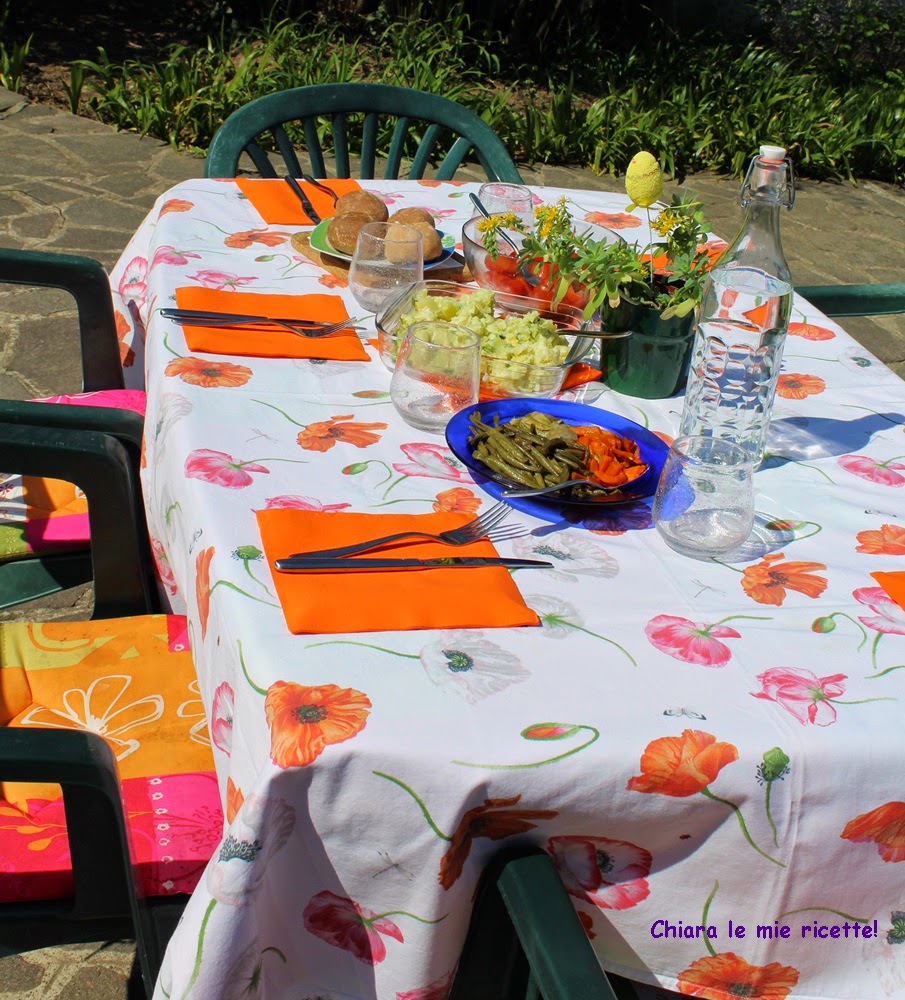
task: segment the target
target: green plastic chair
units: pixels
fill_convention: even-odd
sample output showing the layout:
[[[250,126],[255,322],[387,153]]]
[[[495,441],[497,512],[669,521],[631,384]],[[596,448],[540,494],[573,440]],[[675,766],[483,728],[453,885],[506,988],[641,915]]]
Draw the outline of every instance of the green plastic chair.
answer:
[[[549,855],[535,847],[499,853],[485,869],[477,889],[471,922],[448,1000],[623,1000],[634,999],[634,993],[616,992],[598,961],[569,896]]]
[[[87,497],[92,546],[84,552],[9,562],[0,566],[0,605],[9,606],[34,597],[37,590],[54,591],[76,582],[94,581],[94,618],[120,617],[160,610],[151,554],[138,477],[143,422],[138,414],[125,411],[0,400],[0,468],[7,472],[62,479],[81,488]]]
[[[63,289],[74,298],[77,310],[83,392],[123,389],[124,383],[108,276],[98,261],[80,256],[0,248],[0,283]],[[117,438],[124,447],[132,465],[137,471],[143,422],[138,414],[125,410],[96,407],[75,407],[0,399],[0,421],[25,426],[107,432]],[[91,552],[87,546],[62,553],[31,555],[0,563],[0,610],[91,581],[93,575]],[[135,517],[143,521],[137,475],[130,480]],[[45,475],[51,478],[73,481],[63,471],[63,461],[59,467],[48,466]],[[0,462],[0,471],[12,472]]]
[[[814,286],[796,287],[796,291],[828,316],[835,317],[881,315],[890,315],[905,312],[905,283],[890,283],[888,284],[865,284]]]
[[[62,786],[75,891],[71,899],[39,901],[0,902],[0,933],[6,946],[24,948],[135,937],[142,980],[150,998],[166,945],[189,897],[142,898],[134,872],[116,760],[108,743],[94,732],[72,729],[10,728],[0,724],[0,781],[53,783]],[[88,495],[96,598],[93,618],[117,618],[159,612],[148,566],[147,533],[133,517],[133,465],[127,446],[108,434],[0,421],[0,468],[37,474],[63,469]],[[44,405],[42,411],[64,411],[62,407]]]
[[[479,116],[452,100],[417,90],[384,84],[344,83],[302,87],[263,96],[234,111],[215,133],[207,154],[204,172],[205,177],[236,177],[241,154],[246,153],[262,177],[278,176],[260,141],[268,132],[285,165],[284,173],[301,178],[302,171],[294,145],[285,127],[289,122],[301,124],[313,176],[320,179],[327,176],[318,128],[318,117],[331,117],[337,177],[350,177],[350,116],[364,115],[361,137],[360,179],[374,178],[379,115],[397,118],[384,172],[385,178],[398,178],[408,138],[418,142],[407,177],[420,180],[437,151],[437,144],[445,130],[457,137],[439,163],[436,179],[451,180],[468,153],[473,150],[489,179],[522,184],[522,178],[502,141]]]

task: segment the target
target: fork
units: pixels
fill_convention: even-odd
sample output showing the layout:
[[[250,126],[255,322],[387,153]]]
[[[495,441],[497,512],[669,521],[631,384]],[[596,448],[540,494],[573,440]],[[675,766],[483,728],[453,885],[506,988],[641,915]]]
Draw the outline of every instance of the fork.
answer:
[[[280,326],[299,336],[317,338],[331,335],[343,329],[350,328],[354,330],[361,329],[354,324],[362,322],[364,318],[357,318],[338,321],[330,324],[310,325],[272,317],[256,316],[232,316],[228,314],[195,312],[191,313],[175,309],[160,309],[160,316],[171,319],[182,325],[223,326],[258,324],[272,324]]]
[[[459,527],[436,534],[414,531],[407,531],[347,546],[309,552],[295,553],[286,558],[316,558],[341,557],[368,550],[406,538],[424,538],[454,546],[465,545],[486,537],[491,542],[504,541],[523,536],[528,533],[528,529],[517,525],[500,525],[512,508],[501,502],[496,504],[480,516]]]

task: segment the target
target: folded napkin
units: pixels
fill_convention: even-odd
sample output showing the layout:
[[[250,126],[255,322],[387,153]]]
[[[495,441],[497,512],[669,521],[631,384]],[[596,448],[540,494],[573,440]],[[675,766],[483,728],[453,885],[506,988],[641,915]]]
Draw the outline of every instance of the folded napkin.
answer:
[[[284,179],[236,178],[236,183],[267,225],[315,225],[315,220],[309,218],[296,194]],[[334,216],[334,200],[327,194],[308,182],[299,179],[298,183],[308,198],[314,210],[323,219]],[[355,179],[338,178],[320,181],[338,196],[362,189]]]
[[[500,567],[477,568],[285,573],[271,569],[289,631],[296,634],[322,634],[421,629],[506,627],[539,624],[538,616],[526,606],[508,570]],[[436,533],[460,526],[471,518],[463,514],[369,514],[311,511],[283,508],[258,511],[256,515],[268,565],[295,552],[346,545],[408,530]],[[381,549],[361,555],[424,558],[497,555],[492,544],[486,540],[458,547],[414,539],[397,547]]]
[[[905,611],[905,571],[896,571],[894,572],[876,572],[870,574],[880,585],[887,594]]]
[[[227,326],[182,326],[189,349],[194,352],[258,357],[301,358],[368,361],[369,357],[355,331],[350,328],[325,337],[301,337],[274,324]],[[178,308],[309,320],[329,323],[349,318],[344,302],[340,296],[325,294],[291,295],[249,293],[191,286],[176,288],[176,303]]]

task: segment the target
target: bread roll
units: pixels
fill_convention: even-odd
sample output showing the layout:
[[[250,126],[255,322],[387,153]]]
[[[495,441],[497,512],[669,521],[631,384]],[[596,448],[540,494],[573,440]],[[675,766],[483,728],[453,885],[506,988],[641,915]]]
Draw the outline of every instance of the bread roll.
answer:
[[[367,216],[367,221],[383,222],[387,221],[389,213],[385,204],[376,196],[364,191],[353,191],[340,196],[335,203],[334,216],[338,217],[348,214],[363,214]]]
[[[441,254],[443,249],[441,239],[439,234],[432,224],[416,223],[411,226],[422,233],[423,239],[423,248],[424,262],[427,263],[436,260]]]
[[[385,239],[385,255],[387,260],[394,262],[401,263],[412,259],[414,255],[414,237],[420,232],[416,227],[399,223],[389,223]]]
[[[361,213],[347,213],[333,217],[327,227],[326,234],[329,244],[337,251],[350,255],[354,253],[359,233],[363,225],[372,221],[368,215]]]
[[[404,208],[396,211],[389,217],[388,221],[411,225],[422,223],[434,228],[434,219],[432,215],[424,209],[418,208]]]

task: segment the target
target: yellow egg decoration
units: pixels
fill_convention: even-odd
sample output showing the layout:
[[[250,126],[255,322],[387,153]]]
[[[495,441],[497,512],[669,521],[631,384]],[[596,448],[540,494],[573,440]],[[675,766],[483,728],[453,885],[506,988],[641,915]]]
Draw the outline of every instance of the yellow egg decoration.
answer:
[[[649,207],[656,202],[662,192],[663,184],[663,179],[658,162],[650,152],[643,151],[636,154],[629,163],[625,177],[625,189],[634,206]]]

